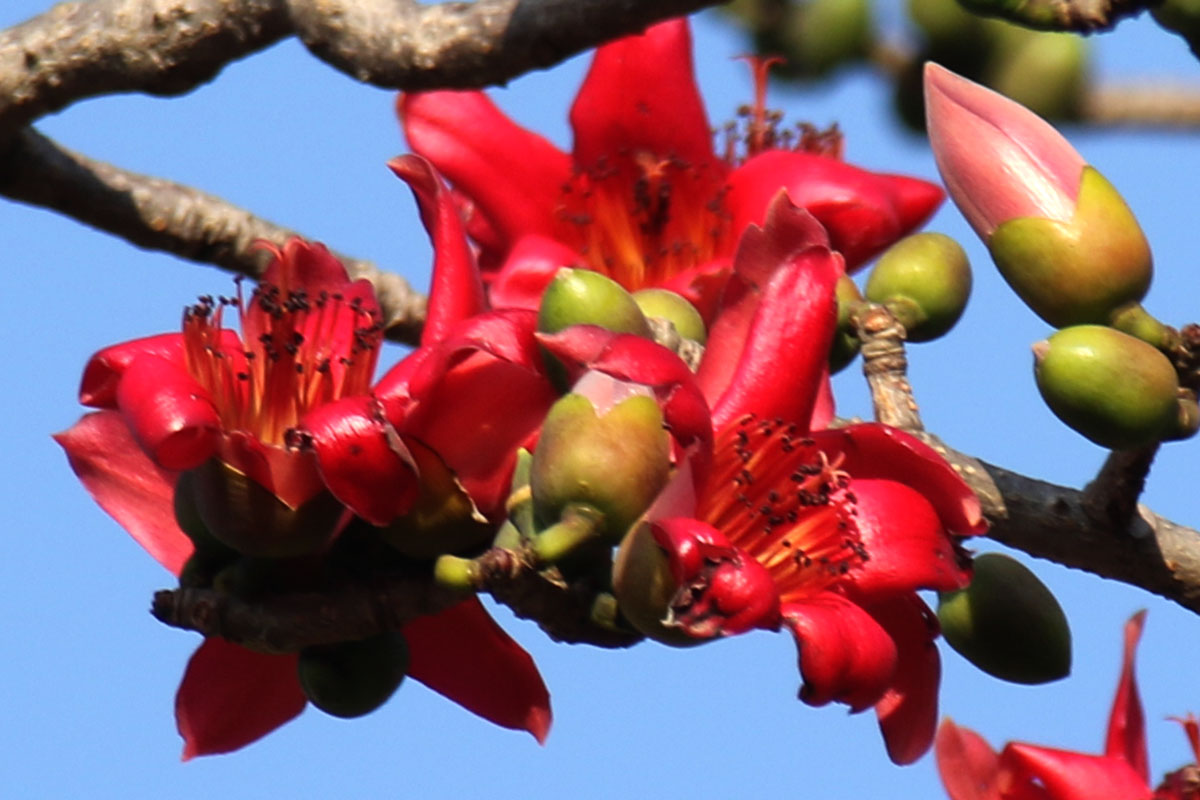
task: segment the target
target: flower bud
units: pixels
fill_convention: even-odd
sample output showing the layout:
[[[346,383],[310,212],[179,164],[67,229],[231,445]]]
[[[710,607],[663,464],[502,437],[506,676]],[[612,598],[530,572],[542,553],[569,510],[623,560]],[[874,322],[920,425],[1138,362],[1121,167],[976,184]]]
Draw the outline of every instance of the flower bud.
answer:
[[[649,523],[643,522],[632,528],[622,540],[615,556],[612,575],[613,588],[622,615],[638,631],[655,641],[678,647],[695,646],[709,640],[692,636],[679,627],[664,624],[669,616],[672,601],[679,587],[673,576],[668,556],[655,540]]]
[[[408,670],[409,656],[407,645],[402,633],[386,632],[366,639],[306,648],[300,652],[297,667],[300,684],[309,701],[320,710],[337,717],[348,718],[360,717],[373,711],[387,701],[399,686]]]
[[[272,492],[224,462],[214,457],[190,472],[197,514],[206,529],[222,543],[245,555],[272,558],[283,558],[305,555],[321,551],[334,539],[346,508],[327,491],[321,491],[297,508],[290,507]]]
[[[1107,324],[1114,311],[1142,299],[1153,275],[1149,246],[1133,214],[1115,189],[1080,157],[1054,128],[1021,105],[933,64],[927,64],[925,82],[929,136],[940,171],[957,206],[986,244],[1006,281],[1032,310],[1055,327],[1087,323]]]
[[[1064,329],[1034,346],[1036,382],[1043,398],[1051,409],[1063,422],[1095,443],[1111,448],[1131,448],[1150,444],[1172,434],[1179,424],[1178,377],[1174,366],[1161,352],[1141,340],[1104,326],[1084,325]]]
[[[678,334],[683,338],[704,344],[706,340],[706,329],[702,318],[697,309],[681,295],[665,289],[657,288],[648,288],[633,293],[632,297],[646,318],[660,318],[671,322]]]
[[[974,665],[997,678],[1015,683],[1036,684],[1057,680],[1067,676],[1071,667],[1071,635],[1065,615],[1052,593],[1028,568],[1005,554],[988,553],[975,557],[973,579],[967,588],[940,594],[938,616],[946,642]]]
[[[838,316],[837,325],[832,342],[829,361],[831,374],[839,372],[851,363],[858,353],[861,345],[853,319],[853,314],[857,306],[863,302],[863,298],[852,278],[844,274],[838,278],[835,289]]]
[[[668,477],[670,442],[657,401],[644,394],[632,394],[599,412],[587,396],[572,393],[558,400],[548,413],[534,454],[530,477],[536,518],[543,526],[557,522],[568,507],[589,506],[604,516],[597,529],[613,544],[619,540],[636,518],[642,514],[665,484]]]
[[[1152,5],[1149,10],[1155,21],[1164,28],[1177,33],[1184,38],[1193,54],[1200,56],[1200,3],[1195,0],[1163,0],[1159,3]]]
[[[940,337],[950,330],[963,313],[971,290],[972,276],[966,254],[957,242],[942,233],[920,233],[902,239],[885,252],[871,271],[866,286],[866,299],[886,306],[905,327],[908,340],[915,342],[927,341]]]
[[[1046,119],[1077,119],[1087,82],[1088,42],[1078,35],[1067,33],[1038,32],[1014,25],[996,22],[995,27],[996,47],[987,83],[997,91]]]
[[[860,59],[866,55],[872,40],[871,20],[872,16],[869,0],[809,0],[805,3],[792,5],[776,38],[769,31],[765,34],[770,44],[777,44],[787,58],[782,68],[783,74],[796,73],[807,76],[821,76],[844,64]]]
[[[543,293],[538,318],[538,332],[555,333],[575,324],[592,324],[620,333],[629,333],[649,338],[651,331],[645,317],[630,293],[610,278],[592,270],[561,268]]]

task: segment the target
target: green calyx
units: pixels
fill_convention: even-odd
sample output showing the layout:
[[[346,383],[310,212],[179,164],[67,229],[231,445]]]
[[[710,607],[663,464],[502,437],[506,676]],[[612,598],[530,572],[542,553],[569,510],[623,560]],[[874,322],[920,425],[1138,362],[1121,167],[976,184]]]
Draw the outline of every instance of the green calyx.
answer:
[[[1028,217],[1009,220],[998,227],[987,243],[998,269],[1012,288],[1034,312],[1055,327],[1093,323],[1106,325],[1115,311],[1143,299],[1152,279],[1152,260],[1149,245],[1133,214],[1114,187],[1094,167],[1083,168],[1075,213],[1070,221]]]
[[[940,233],[920,233],[902,239],[887,250],[880,258],[868,277],[865,292],[867,300],[886,306],[906,329],[908,341],[923,342],[940,337],[950,330],[962,315],[969,298],[972,282],[970,266],[965,252],[954,239]]]
[[[409,656],[407,645],[402,633],[386,632],[366,639],[306,648],[300,652],[297,666],[299,682],[309,701],[320,710],[337,717],[354,718],[370,713],[387,701],[400,685],[408,670]]]
[[[864,302],[862,296],[853,280],[848,275],[842,274],[836,283],[835,294],[837,305],[837,324],[831,347],[829,361],[831,374],[839,372],[851,363],[857,355],[861,347],[853,317],[858,306]]]
[[[677,333],[683,338],[702,344],[706,343],[706,328],[700,314],[694,306],[682,296],[669,290],[658,288],[650,288],[637,291],[631,296],[645,317],[664,319],[672,323]]]
[[[1040,684],[1067,677],[1071,668],[1071,635],[1066,617],[1052,593],[1030,570],[1016,560],[1002,554],[988,553],[974,558],[974,574],[969,587],[939,595],[938,616],[946,642],[969,661],[990,675],[1013,683]]]
[[[492,529],[454,473],[437,452],[417,441],[409,440],[406,445],[416,464],[421,490],[416,502],[410,511],[379,531],[381,538],[403,555],[417,558],[430,558],[446,553],[462,552],[483,544],[491,535]]]
[[[651,332],[648,322],[631,294],[615,281],[595,271],[584,269],[563,268],[559,270],[543,294],[538,317],[538,331],[546,333],[555,333],[572,325],[583,324],[597,325],[619,333],[628,333],[650,338]]]
[[[1107,327],[1096,325],[1082,325],[1063,329],[1035,346],[1035,379],[1043,398],[1052,411],[1067,425],[1097,444],[1114,449],[1145,446],[1176,434],[1180,423],[1179,386],[1177,373],[1170,360],[1154,347],[1141,340]]]
[[[622,540],[613,563],[612,578],[613,589],[621,614],[637,631],[656,641],[676,647],[690,647],[709,641],[691,636],[679,629],[664,624],[670,610],[670,605],[678,587],[671,573],[667,555],[655,541],[649,523],[641,522],[631,529]]]
[[[621,401],[599,416],[588,397],[572,393],[558,400],[547,414],[529,471],[535,517],[542,527],[559,522],[568,507],[590,506],[602,515],[604,521],[596,528],[611,544],[618,542],[630,525],[643,513],[668,480],[670,443],[657,402],[651,397],[636,394]]]

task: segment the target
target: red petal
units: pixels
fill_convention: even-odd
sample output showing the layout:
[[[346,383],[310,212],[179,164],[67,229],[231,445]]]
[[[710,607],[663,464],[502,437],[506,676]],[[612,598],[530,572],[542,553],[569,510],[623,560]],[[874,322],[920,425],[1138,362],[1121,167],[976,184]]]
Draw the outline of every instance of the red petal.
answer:
[[[802,602],[785,603],[782,608],[783,620],[795,636],[799,653],[799,667],[804,682],[799,699],[817,707],[836,700],[850,705],[852,711],[860,711],[878,702],[891,683],[897,667],[897,649],[892,639],[873,617],[862,608],[843,597],[827,592],[822,592]]]
[[[839,453],[843,456],[842,468],[855,478],[879,478],[896,481],[910,486],[932,503],[948,532],[957,536],[979,535],[986,531],[987,524],[982,515],[979,499],[967,485],[935,451],[912,436],[892,427],[872,423],[866,423],[812,435],[820,441],[821,448],[831,455]]]
[[[280,500],[291,508],[298,508],[325,488],[314,457],[310,454],[276,445],[265,444],[254,437],[241,431],[234,431],[219,437],[216,456],[230,466],[241,472],[271,492]]]
[[[969,729],[957,726],[947,717],[938,728],[935,741],[935,751],[938,770],[950,800],[1003,800],[997,785],[999,758],[983,738]]]
[[[214,454],[221,426],[219,417],[207,392],[186,370],[180,362],[173,362],[156,355],[145,354],[137,358],[125,369],[117,388],[118,405],[136,439],[157,464],[167,469],[182,471],[198,466]]]
[[[850,488],[857,500],[855,521],[870,558],[851,574],[855,596],[912,591],[918,589],[951,590],[965,587],[970,581],[970,572],[960,566],[953,546],[935,510],[928,500],[913,488],[891,480],[852,478]]]
[[[183,341],[181,333],[166,333],[134,340],[107,347],[94,354],[85,366],[79,393],[79,403],[97,408],[117,409],[116,393],[120,377],[134,360],[144,354],[156,355],[167,360],[183,364]]]
[[[408,641],[411,657],[409,675],[476,714],[502,727],[527,730],[542,744],[548,732],[552,718],[547,690],[532,658],[495,623],[475,597],[437,614],[418,618],[405,625],[403,632]]]
[[[1073,752],[1018,743],[1009,743],[1000,756],[1001,769],[1019,778],[1036,779],[1045,789],[1048,800],[1148,800],[1153,793],[1144,781],[1124,759],[1105,756],[1094,756]]]
[[[287,240],[282,248],[263,241],[259,246],[273,254],[274,258],[260,278],[260,282],[278,287],[285,294],[302,289],[312,296],[325,292],[332,294],[340,292],[351,282],[344,266],[323,244],[312,242],[293,236]]]
[[[450,327],[459,321],[483,312],[487,305],[481,278],[473,256],[468,247],[462,222],[454,200],[429,162],[418,156],[409,155],[395,158],[388,163],[389,168],[410,186],[419,205],[422,221],[431,238],[435,256],[426,320],[421,339],[423,344],[439,341],[446,336]]]
[[[553,212],[571,172],[570,158],[547,140],[515,124],[481,92],[438,91],[401,95],[397,107],[410,147],[430,160],[455,188],[466,194],[511,243],[522,235],[532,233],[552,235],[554,224]]]
[[[522,308],[536,311],[539,307],[543,293],[560,268],[579,265],[579,254],[559,242],[539,235],[529,235],[521,238],[512,248],[499,272],[491,283],[488,295],[493,308]]]
[[[761,224],[770,202],[782,186],[793,203],[808,210],[828,229],[832,247],[844,255],[848,270],[855,270],[871,257],[920,225],[935,211],[945,195],[938,186],[918,179],[870,172],[833,158],[805,152],[771,150],[758,154],[733,172],[729,181],[728,207],[733,211],[735,231],[751,224]]]
[[[867,607],[871,614],[887,631],[897,648],[897,667],[892,683],[876,705],[876,711],[889,756],[894,763],[902,765],[914,762],[927,752],[935,735],[940,677],[940,657],[934,641],[939,633],[939,627],[933,614],[916,595],[910,594],[882,600]]]
[[[176,697],[175,710],[177,727],[184,740],[183,759],[234,751],[257,740],[300,714],[308,703],[297,678],[297,654],[274,655],[255,652],[215,637],[206,638],[190,659]]]
[[[690,33],[686,19],[676,19],[653,26],[641,35],[626,37],[598,48],[587,76],[571,110],[570,119],[575,133],[574,156],[577,165],[587,169],[623,154],[646,152],[659,158],[676,157],[696,167],[714,161],[710,128],[693,74]]]
[[[383,527],[410,509],[420,492],[415,462],[391,424],[385,419],[378,403],[370,397],[348,397],[314,409],[301,420],[300,428],[310,436],[324,483],[338,500],[371,524]]]
[[[1142,610],[1131,617],[1124,626],[1124,649],[1122,670],[1112,708],[1106,736],[1105,754],[1111,757],[1124,759],[1145,783],[1149,782],[1149,772],[1144,713],[1136,682],[1135,667],[1136,650],[1141,637],[1147,611]]]
[[[72,469],[96,502],[124,528],[152,557],[177,576],[193,548],[192,543],[176,524],[173,503],[176,474],[156,466],[137,444],[120,414],[114,411],[103,411],[85,415],[72,428],[53,437],[66,452]]]

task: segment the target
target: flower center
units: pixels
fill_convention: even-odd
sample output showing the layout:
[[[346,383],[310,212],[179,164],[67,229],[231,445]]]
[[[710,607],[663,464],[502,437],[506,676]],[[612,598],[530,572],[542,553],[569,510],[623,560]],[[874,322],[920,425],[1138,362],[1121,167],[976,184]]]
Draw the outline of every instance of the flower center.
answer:
[[[308,410],[341,397],[368,392],[382,335],[382,324],[357,296],[347,301],[341,294],[323,291],[311,298],[303,288],[285,289],[265,282],[259,285],[246,303],[239,278],[236,297],[203,297],[183,313],[183,334],[187,365],[192,376],[210,392],[225,430],[244,430],[265,444],[284,444],[286,434]],[[242,350],[230,347],[235,338],[223,334],[223,315],[227,307],[236,307],[242,332]],[[288,283],[286,261],[282,281]]]
[[[748,415],[716,433],[713,469],[696,515],[718,529],[735,545],[752,556],[770,572],[783,600],[813,595],[834,583],[869,559],[854,520],[856,499],[849,489],[849,475],[839,468],[840,456],[832,462],[797,425]]]
[[[630,291],[659,285],[675,275],[732,251],[730,216],[724,206],[724,166],[715,159],[706,164],[693,165],[674,158],[660,159],[644,151],[601,162],[591,169],[578,171],[564,187],[558,213],[559,236],[584,256],[590,267],[612,278]]]

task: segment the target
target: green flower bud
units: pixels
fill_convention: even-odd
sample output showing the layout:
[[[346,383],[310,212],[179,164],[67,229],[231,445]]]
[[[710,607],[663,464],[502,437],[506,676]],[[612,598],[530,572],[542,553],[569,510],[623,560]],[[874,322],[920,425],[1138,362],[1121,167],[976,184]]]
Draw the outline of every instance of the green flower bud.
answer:
[[[1200,0],[1161,0],[1163,1],[1150,7],[1150,13],[1157,23],[1164,28],[1177,33],[1184,38],[1193,54],[1200,56]]]
[[[671,322],[681,337],[703,344],[706,340],[706,329],[702,317],[694,306],[678,293],[656,287],[637,291],[632,296],[635,302],[645,316],[649,318],[660,318]]]
[[[974,558],[974,574],[970,585],[965,589],[940,594],[937,614],[947,643],[969,661],[990,675],[1013,683],[1036,684],[1049,682],[1068,676],[1071,666],[1071,636],[1066,617],[1052,593],[1027,567],[1004,554],[987,553]]]
[[[853,311],[864,301],[854,280],[844,274],[838,278],[835,291],[838,312],[837,327],[834,335],[829,359],[831,374],[839,372],[851,363],[857,355],[861,346],[853,319]]]
[[[1088,42],[1075,34],[1036,32],[1010,24],[997,22],[995,27],[1003,29],[997,37],[997,49],[992,58],[992,65],[986,76],[988,85],[1041,116],[1051,119],[1077,119],[1088,77]]]
[[[1069,221],[1032,217],[1013,218],[999,225],[988,240],[989,249],[1003,276],[1020,297],[1038,315],[1055,327],[1092,323],[1107,324],[1115,311],[1143,299],[1152,278],[1152,260],[1149,246],[1136,219],[1115,188],[1091,166],[1083,168],[1075,213]]]
[[[303,691],[313,705],[331,715],[344,718],[360,717],[373,711],[386,702],[400,685],[408,669],[409,659],[408,647],[402,633],[387,632],[362,640],[305,648],[298,656],[298,676]]]
[[[645,317],[630,293],[610,278],[592,270],[565,268],[559,270],[543,294],[538,317],[538,331],[552,334],[575,324],[592,324],[620,333],[628,333],[650,338],[651,332]]]
[[[330,544],[346,508],[327,491],[322,491],[297,508],[290,507],[270,491],[246,475],[214,457],[192,471],[186,479],[191,482],[195,513],[209,533],[222,543],[245,555],[272,558],[285,558],[320,552]]]
[[[978,37],[982,22],[979,17],[964,10],[956,0],[908,0],[907,7],[909,17],[929,40],[936,45],[944,43],[954,44],[966,33],[973,38]]]
[[[908,340],[915,342],[927,341],[940,337],[950,330],[962,315],[969,297],[972,281],[970,266],[965,252],[955,240],[941,233],[921,233],[903,238],[887,250],[872,269],[867,281],[865,293],[868,300],[886,306],[905,327]]]
[[[530,477],[536,518],[543,526],[557,522],[568,507],[590,506],[604,516],[598,530],[614,544],[645,510],[665,484],[668,476],[670,444],[659,407],[653,398],[640,394],[627,397],[599,415],[588,398],[579,394],[569,394],[557,401],[547,414],[533,458]]]
[[[807,0],[800,4],[793,4],[777,35],[777,43],[786,55],[786,63],[782,65],[785,74],[792,72],[807,76],[821,76],[844,64],[864,58],[874,37],[871,24],[872,15],[869,0]]]
[[[1043,398],[1051,409],[1063,422],[1095,443],[1111,448],[1133,448],[1159,441],[1174,431],[1179,423],[1178,378],[1175,368],[1161,352],[1141,340],[1104,326],[1084,325],[1064,329],[1034,346],[1036,382]]]
[[[662,623],[668,614],[670,603],[678,588],[671,573],[668,559],[655,540],[649,524],[642,522],[632,528],[622,540],[613,563],[612,584],[621,614],[636,630],[650,638],[665,644],[680,647],[695,646],[709,640],[691,636],[678,627],[668,627]]]

